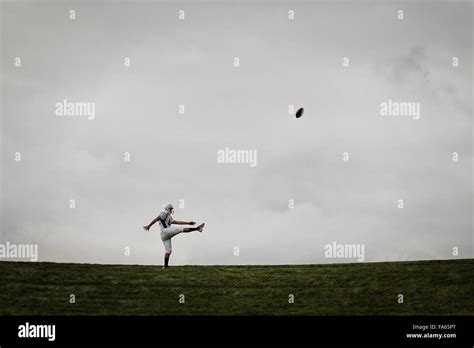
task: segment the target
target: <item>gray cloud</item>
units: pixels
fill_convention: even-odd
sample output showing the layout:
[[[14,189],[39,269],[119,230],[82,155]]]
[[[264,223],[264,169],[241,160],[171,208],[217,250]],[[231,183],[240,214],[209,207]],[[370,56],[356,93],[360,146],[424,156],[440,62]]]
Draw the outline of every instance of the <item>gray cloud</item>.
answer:
[[[422,2],[405,4],[406,21],[395,20],[397,6],[389,3],[280,3],[275,5],[225,2],[182,3],[188,14],[185,22],[177,21],[177,7],[168,3],[76,4],[77,21],[67,20],[68,7],[60,4],[2,3],[2,240],[39,243],[39,260],[73,262],[132,263],[160,264],[163,251],[157,228],[147,233],[140,227],[155,217],[164,203],[185,199],[186,205],[175,214],[178,219],[206,220],[205,233],[176,236],[172,263],[220,264],[341,262],[324,258],[324,245],[333,242],[366,244],[366,261],[449,258],[453,246],[460,246],[460,257],[472,257],[472,64],[471,3],[434,4]],[[379,104],[388,99],[421,102],[422,114],[420,121],[380,117]],[[63,100],[96,102],[96,120],[60,118],[54,115],[54,103]],[[226,147],[258,150],[258,167],[217,164],[216,151]],[[306,114],[299,120],[288,114],[288,105],[305,106]],[[459,56],[462,63],[456,71],[450,65],[452,56]],[[23,66],[19,70],[11,64],[15,56],[22,56]],[[122,65],[124,56],[131,56],[132,67],[125,69]],[[296,20],[287,21],[288,8],[296,9]],[[240,56],[241,68],[232,68],[233,57]],[[454,150],[460,153],[460,163],[450,161]],[[397,210],[396,201],[403,197],[406,208]],[[350,68],[341,67],[344,56],[350,57]],[[186,114],[178,115],[178,104],[186,104]],[[22,152],[22,162],[13,161],[14,152]],[[123,152],[131,153],[131,163],[123,162]],[[69,199],[77,199],[77,209],[69,209]],[[342,161],[342,152],[350,152],[350,162]],[[295,199],[295,209],[288,209],[288,199]],[[131,256],[124,256],[124,247],[131,247]],[[235,247],[240,247],[240,257],[232,255]],[[443,17],[449,25],[438,25]]]

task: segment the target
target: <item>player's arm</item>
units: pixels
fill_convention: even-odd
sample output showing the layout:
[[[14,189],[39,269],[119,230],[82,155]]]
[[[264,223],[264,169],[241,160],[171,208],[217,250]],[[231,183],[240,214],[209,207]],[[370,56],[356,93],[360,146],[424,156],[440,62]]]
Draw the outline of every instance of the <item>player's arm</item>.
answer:
[[[142,227],[147,231],[157,222],[160,220],[160,216],[156,217],[152,222],[151,221],[149,225],[148,225]]]
[[[184,225],[195,225],[195,222],[193,221],[188,222],[182,221],[173,220],[171,223],[171,224]]]

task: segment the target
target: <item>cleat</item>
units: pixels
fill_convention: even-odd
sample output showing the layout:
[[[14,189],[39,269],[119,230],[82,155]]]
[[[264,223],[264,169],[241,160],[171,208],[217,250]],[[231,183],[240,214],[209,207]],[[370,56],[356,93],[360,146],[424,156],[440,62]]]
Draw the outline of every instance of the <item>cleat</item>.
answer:
[[[205,223],[203,223],[197,227],[199,232],[202,232],[204,227]]]

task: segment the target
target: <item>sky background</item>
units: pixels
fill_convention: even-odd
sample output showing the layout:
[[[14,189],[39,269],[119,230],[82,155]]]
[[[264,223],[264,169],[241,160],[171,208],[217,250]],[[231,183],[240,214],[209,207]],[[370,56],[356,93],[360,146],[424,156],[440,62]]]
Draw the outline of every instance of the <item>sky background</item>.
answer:
[[[1,6],[1,107],[1,242],[39,244],[39,261],[64,262],[161,264],[164,250],[157,225],[148,232],[142,230],[169,201],[176,206],[175,219],[207,222],[204,234],[194,233],[173,237],[172,264],[282,264],[351,262],[355,259],[325,259],[324,246],[331,243],[364,244],[366,261],[437,259],[452,258],[452,248],[458,246],[460,258],[473,257],[472,193],[472,1],[353,2],[295,1],[245,1],[37,2],[3,2]],[[421,103],[421,120],[380,116],[380,103],[390,100]],[[96,102],[96,118],[55,116],[55,104],[63,100]],[[226,148],[258,150],[257,166],[217,163],[217,150]],[[288,113],[288,104],[305,107],[305,115],[299,119]],[[186,20],[178,20],[178,10],[186,10]],[[131,58],[131,67],[123,67],[124,56]],[[240,57],[240,68],[233,67],[233,57]],[[350,59],[350,67],[342,67],[343,56]],[[124,151],[131,153],[131,162],[123,161]],[[404,20],[397,20],[397,10],[404,10]],[[295,20],[288,20],[288,10],[295,10]],[[452,67],[452,57],[459,57],[459,67]],[[15,162],[14,152],[21,152],[22,162]],[[459,152],[459,162],[452,162],[452,152]],[[69,209],[69,199],[76,199],[76,209]],[[397,209],[397,199],[404,199],[404,209]],[[20,68],[14,66],[15,56],[23,60]],[[69,20],[70,9],[76,10],[76,20]],[[349,152],[350,161],[342,161],[342,152]],[[185,104],[185,114],[178,114],[178,105]],[[185,209],[177,208],[180,199],[185,199]],[[295,199],[295,208],[289,209],[288,200]],[[240,247],[240,256],[234,256],[234,247]],[[123,252],[129,246],[130,257]]]

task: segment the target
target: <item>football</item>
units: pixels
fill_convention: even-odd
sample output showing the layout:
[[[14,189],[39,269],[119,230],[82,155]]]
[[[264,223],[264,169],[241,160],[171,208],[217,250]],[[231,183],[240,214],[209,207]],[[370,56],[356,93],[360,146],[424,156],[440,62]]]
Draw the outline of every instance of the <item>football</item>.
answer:
[[[302,116],[304,112],[304,108],[302,107],[298,109],[295,115],[297,117],[295,118],[300,118]]]

